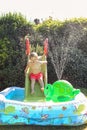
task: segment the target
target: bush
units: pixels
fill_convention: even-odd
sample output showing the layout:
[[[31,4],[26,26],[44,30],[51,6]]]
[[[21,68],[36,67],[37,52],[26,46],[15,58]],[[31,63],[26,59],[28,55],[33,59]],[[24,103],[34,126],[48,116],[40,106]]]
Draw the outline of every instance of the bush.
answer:
[[[74,86],[79,87],[86,87],[87,79],[86,80],[87,70],[87,19],[75,19],[63,21],[49,19],[44,21],[40,24],[35,25],[28,22],[27,21],[21,14],[12,14],[10,13],[0,17],[0,46],[1,50],[0,51],[0,60],[1,58],[0,65],[0,69],[1,67],[0,74],[0,79],[1,83],[0,84],[1,88],[0,89],[3,89],[9,86],[15,86],[13,85],[24,87],[24,79],[25,81],[24,69],[26,65],[27,61],[27,57],[25,54],[25,43],[24,38],[27,33],[29,36],[30,41],[31,45],[31,50],[38,52],[39,55],[43,54],[43,44],[44,40],[48,37],[49,41],[49,49],[47,58],[48,60],[48,83],[52,83],[59,79],[63,78],[70,81]]]
[[[0,55],[0,60],[1,58],[0,65],[0,69],[1,67],[0,74],[0,89],[3,89],[10,86],[15,85],[20,86],[24,86],[24,69],[26,62],[25,48],[24,37],[28,32],[31,36],[32,31],[33,33],[33,28],[31,24],[27,22],[25,18],[20,14],[12,14],[10,13],[5,15],[1,17],[0,18],[0,48],[1,46]]]
[[[85,88],[87,87],[86,85],[87,81],[86,75],[87,77],[87,60],[86,55],[83,55],[82,51],[77,48],[74,48],[73,54],[72,52],[71,55],[67,64],[65,68],[63,76],[64,76],[64,79],[66,79],[72,83],[74,87],[75,86],[77,88],[82,88],[80,87]]]

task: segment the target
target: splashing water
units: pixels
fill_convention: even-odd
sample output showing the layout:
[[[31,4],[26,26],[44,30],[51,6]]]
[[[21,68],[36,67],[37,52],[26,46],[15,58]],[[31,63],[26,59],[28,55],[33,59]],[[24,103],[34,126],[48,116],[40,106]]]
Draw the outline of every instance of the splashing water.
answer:
[[[56,33],[55,32],[55,37],[53,38],[54,37],[49,37],[49,42],[50,40],[49,47],[49,55],[53,64],[56,74],[58,79],[61,79],[62,77],[63,72],[66,64],[68,61],[70,57],[70,52],[74,51],[74,48],[78,47],[77,46],[77,44],[81,39],[84,35],[84,32],[82,26],[79,25],[79,26],[80,27],[76,26],[69,24],[64,31],[62,36],[60,36]]]

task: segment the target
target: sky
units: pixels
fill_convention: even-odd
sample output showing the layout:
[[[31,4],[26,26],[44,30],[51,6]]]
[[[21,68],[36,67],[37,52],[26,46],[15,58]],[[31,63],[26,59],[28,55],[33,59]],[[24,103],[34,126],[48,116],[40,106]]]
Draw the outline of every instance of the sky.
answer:
[[[3,14],[10,13],[8,12],[17,13],[21,13],[25,18],[26,16],[27,20],[31,20],[31,21],[35,19],[36,18],[42,19],[46,19],[50,16],[54,19],[64,20],[65,19],[75,18],[82,17],[86,17],[87,19],[87,0],[0,0],[0,17]]]

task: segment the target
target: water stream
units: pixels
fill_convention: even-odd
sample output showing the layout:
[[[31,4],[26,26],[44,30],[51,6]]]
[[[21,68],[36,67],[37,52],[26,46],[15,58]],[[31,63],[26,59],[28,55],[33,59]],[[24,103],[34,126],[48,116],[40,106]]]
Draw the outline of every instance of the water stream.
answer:
[[[55,37],[49,37],[49,42],[50,40],[49,47],[49,55],[53,64],[56,74],[58,79],[61,79],[63,74],[64,69],[66,65],[67,64],[70,57],[70,53],[75,50],[73,49],[77,47],[77,43],[80,41],[84,34],[83,28],[80,25],[79,28],[76,26],[68,25],[64,31],[62,36],[59,36],[59,35],[55,33]]]

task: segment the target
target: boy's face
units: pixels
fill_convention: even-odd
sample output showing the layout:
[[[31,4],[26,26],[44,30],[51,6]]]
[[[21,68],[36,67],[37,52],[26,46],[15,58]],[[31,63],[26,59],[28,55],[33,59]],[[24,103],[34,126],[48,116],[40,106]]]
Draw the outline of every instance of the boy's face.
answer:
[[[39,58],[36,56],[35,56],[31,57],[32,62],[33,61],[35,61]]]

